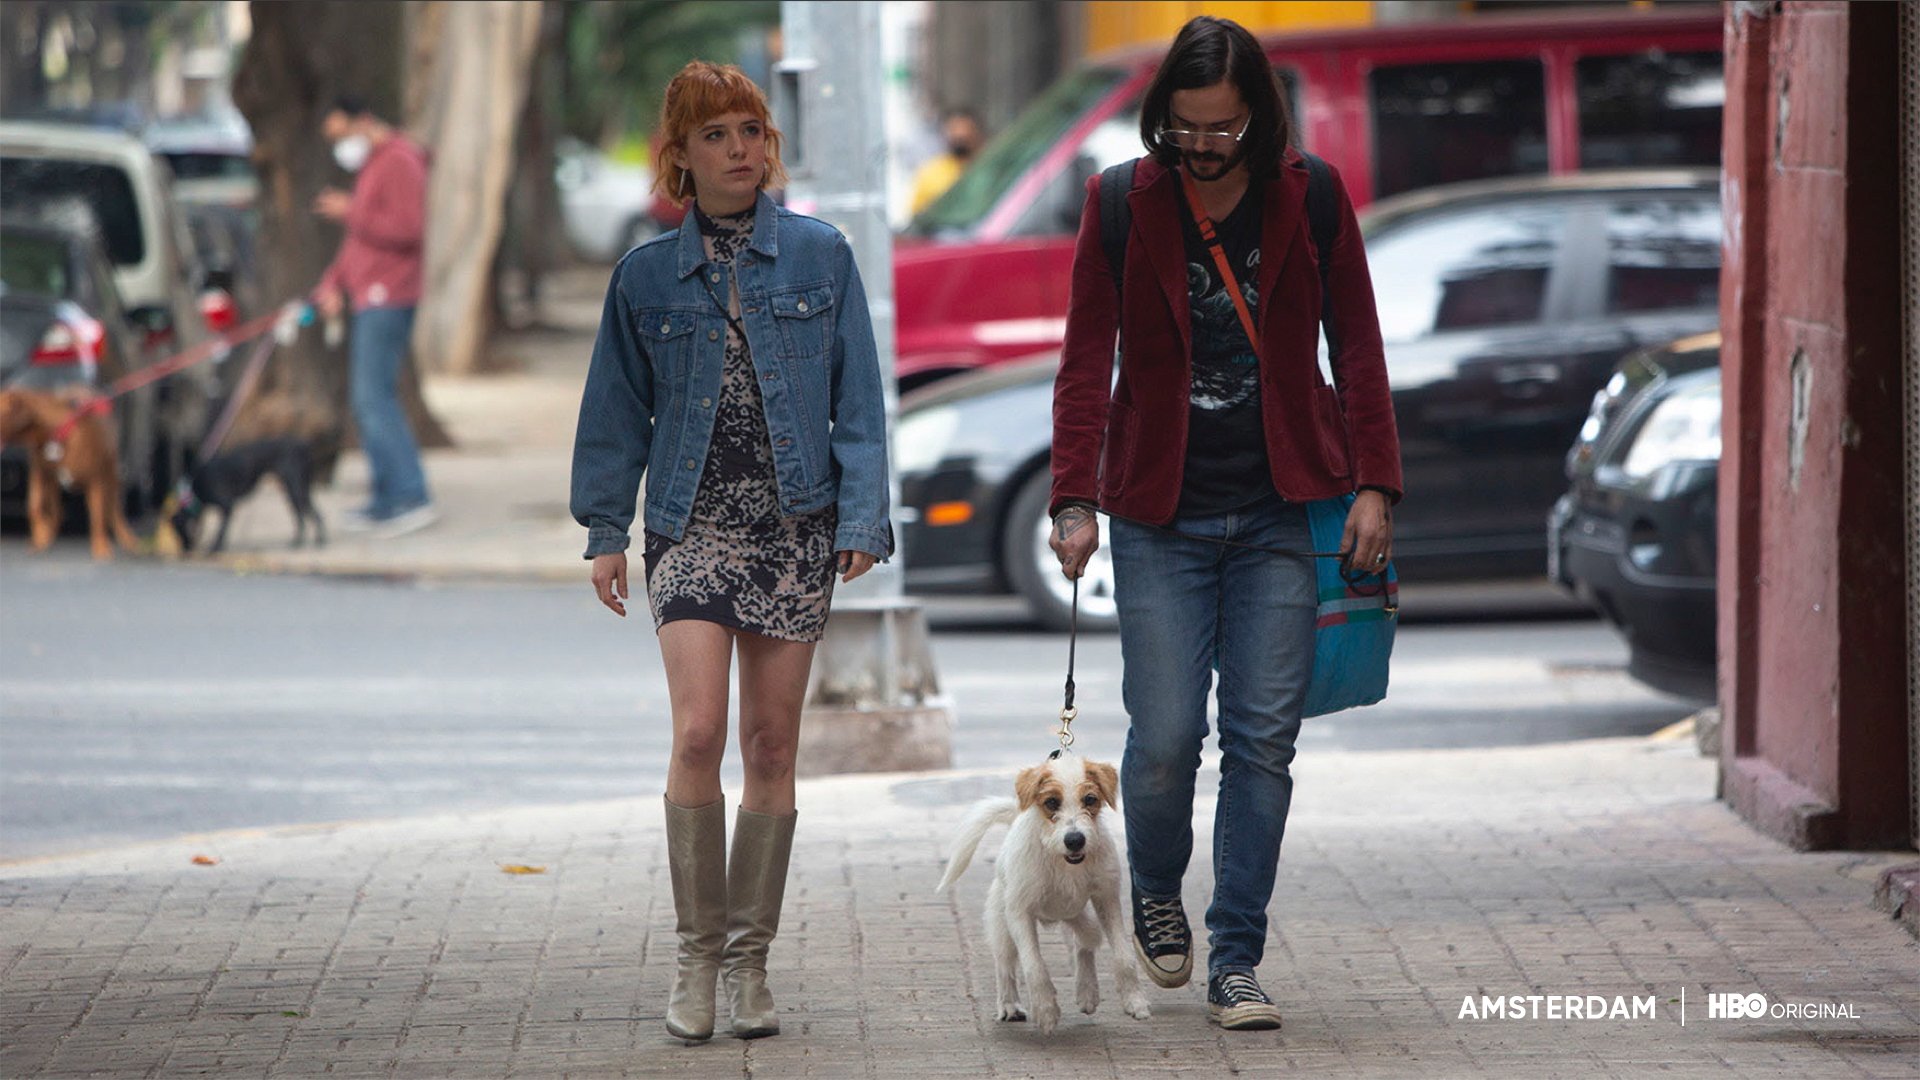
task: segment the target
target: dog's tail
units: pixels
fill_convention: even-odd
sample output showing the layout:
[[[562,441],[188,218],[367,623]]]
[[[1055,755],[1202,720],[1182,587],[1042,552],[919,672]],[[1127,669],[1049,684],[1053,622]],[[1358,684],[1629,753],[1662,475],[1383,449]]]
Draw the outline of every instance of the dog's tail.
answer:
[[[950,849],[947,869],[935,892],[943,892],[950,888],[968,867],[980,842],[991,827],[997,824],[1012,824],[1019,812],[1017,802],[1011,798],[994,798],[976,803],[965,820]]]

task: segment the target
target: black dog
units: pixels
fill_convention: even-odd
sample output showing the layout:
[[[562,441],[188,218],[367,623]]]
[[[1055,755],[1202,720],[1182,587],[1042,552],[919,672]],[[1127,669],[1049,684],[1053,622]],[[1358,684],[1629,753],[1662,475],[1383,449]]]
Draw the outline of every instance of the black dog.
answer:
[[[325,545],[325,524],[311,502],[310,487],[312,471],[311,451],[305,441],[293,438],[270,438],[247,443],[212,457],[193,472],[190,485],[183,485],[179,508],[172,517],[172,525],[184,549],[191,550],[197,533],[199,516],[208,508],[218,508],[223,515],[209,554],[223,550],[234,505],[251,492],[268,473],[278,478],[296,515],[297,528],[294,547],[305,544],[307,520],[311,518],[316,530],[316,545]]]

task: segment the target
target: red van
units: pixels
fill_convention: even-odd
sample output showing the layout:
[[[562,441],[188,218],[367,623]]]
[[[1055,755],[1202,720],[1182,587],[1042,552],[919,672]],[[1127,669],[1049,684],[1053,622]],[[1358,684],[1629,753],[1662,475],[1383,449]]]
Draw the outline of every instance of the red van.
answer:
[[[1442,22],[1264,35],[1262,40],[1290,96],[1303,146],[1338,165],[1355,205],[1415,188],[1462,180],[1600,168],[1719,164],[1723,86],[1721,13],[1714,4],[1695,10],[1643,10],[1461,18]],[[993,140],[955,186],[915,218],[895,244],[898,373],[902,388],[1059,347],[1063,338],[1073,245],[1088,176],[1143,152],[1138,132],[1139,104],[1164,47],[1134,49],[1083,65],[1057,82]]]

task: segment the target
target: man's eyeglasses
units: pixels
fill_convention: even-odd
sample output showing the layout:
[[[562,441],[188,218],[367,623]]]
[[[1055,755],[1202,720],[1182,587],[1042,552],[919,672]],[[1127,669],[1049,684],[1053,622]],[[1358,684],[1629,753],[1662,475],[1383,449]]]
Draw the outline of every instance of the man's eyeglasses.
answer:
[[[1203,131],[1182,129],[1162,128],[1158,133],[1160,138],[1176,148],[1189,151],[1197,149],[1205,142],[1211,140],[1224,140],[1239,144],[1250,127],[1252,118],[1250,114],[1238,133],[1227,131]]]

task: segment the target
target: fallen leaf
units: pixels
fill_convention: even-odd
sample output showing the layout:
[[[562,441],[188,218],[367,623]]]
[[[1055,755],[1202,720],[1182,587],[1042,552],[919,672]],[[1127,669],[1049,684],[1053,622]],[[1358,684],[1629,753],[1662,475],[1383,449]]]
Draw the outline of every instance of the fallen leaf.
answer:
[[[301,1012],[290,1010],[283,1010],[280,1014],[284,1017],[300,1018],[304,1015]]]
[[[196,855],[192,857],[191,862],[196,865],[209,866],[216,865],[221,861],[217,858],[204,855]]]
[[[546,872],[546,868],[542,866],[531,866],[520,864],[501,864],[502,871],[510,874],[541,874]]]

